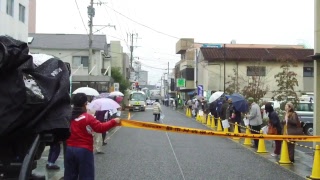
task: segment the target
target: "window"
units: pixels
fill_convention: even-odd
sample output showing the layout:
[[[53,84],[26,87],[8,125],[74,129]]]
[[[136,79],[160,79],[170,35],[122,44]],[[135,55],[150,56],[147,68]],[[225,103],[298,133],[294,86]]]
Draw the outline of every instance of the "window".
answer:
[[[266,76],[266,67],[256,66],[247,66],[247,76]]]
[[[296,111],[306,111],[313,112],[313,103],[298,103],[296,107]]]
[[[20,4],[19,5],[19,19],[21,22],[25,22],[25,6],[24,6]]]
[[[181,60],[185,60],[186,56],[185,54],[181,54]]]
[[[303,67],[303,77],[314,77],[314,73],[313,75],[314,71],[314,68],[312,67]]]
[[[14,0],[7,0],[6,13],[11,16],[13,17],[14,11]]]
[[[88,69],[88,63],[89,59],[88,56],[73,56],[72,62],[72,66],[73,68],[77,68],[81,66],[82,63],[83,67],[87,67]]]
[[[146,96],[144,94],[140,93],[134,93],[130,95],[130,100],[133,101],[145,101],[146,100]]]

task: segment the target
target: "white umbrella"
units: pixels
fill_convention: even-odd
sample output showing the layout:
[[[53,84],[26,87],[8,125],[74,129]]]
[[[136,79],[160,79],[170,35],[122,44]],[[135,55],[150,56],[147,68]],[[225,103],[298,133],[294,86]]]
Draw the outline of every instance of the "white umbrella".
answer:
[[[102,98],[94,100],[88,105],[88,109],[96,111],[100,111],[107,110],[117,111],[117,109],[121,107],[120,106],[118,103],[111,99],[107,98]]]
[[[115,92],[112,92],[108,95],[112,97],[113,96],[124,96],[124,94],[118,91],[113,91]]]
[[[211,103],[215,101],[222,96],[224,92],[220,91],[218,91],[214,93],[210,96],[209,101],[209,103]]]
[[[96,90],[92,88],[88,87],[81,87],[77,89],[73,92],[73,94],[82,93],[86,94],[88,96],[98,96],[99,94],[100,93]]]

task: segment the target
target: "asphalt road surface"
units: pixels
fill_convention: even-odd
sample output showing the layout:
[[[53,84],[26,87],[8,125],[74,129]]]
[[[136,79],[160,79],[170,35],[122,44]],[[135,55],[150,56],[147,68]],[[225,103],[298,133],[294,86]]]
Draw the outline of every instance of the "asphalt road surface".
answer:
[[[290,171],[258,155],[229,139],[209,136],[201,136],[161,132],[148,130],[120,127],[108,134],[109,138],[107,146],[103,146],[105,154],[99,155],[95,155],[96,180],[156,180],[160,179],[167,180],[221,180],[252,180],[268,180],[272,179],[276,180],[287,179],[293,180],[304,179]],[[165,117],[161,123],[186,127],[207,129],[206,127],[196,122],[196,121],[166,107],[163,107]],[[131,112],[131,119],[149,122],[153,122],[153,116],[150,108],[143,112]]]

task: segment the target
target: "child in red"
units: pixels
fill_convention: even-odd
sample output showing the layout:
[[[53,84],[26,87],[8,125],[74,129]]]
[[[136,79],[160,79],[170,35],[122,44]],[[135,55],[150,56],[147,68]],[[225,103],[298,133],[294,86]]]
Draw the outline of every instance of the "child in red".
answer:
[[[93,145],[93,132],[99,133],[103,133],[116,126],[120,123],[120,119],[116,118],[104,123],[100,122],[91,115],[87,113],[86,104],[87,106],[87,96],[83,93],[75,94],[72,100],[73,104],[72,116],[70,126],[71,134],[67,142],[66,154],[65,159],[65,165],[64,180],[77,180],[79,179],[94,180],[94,168]]]

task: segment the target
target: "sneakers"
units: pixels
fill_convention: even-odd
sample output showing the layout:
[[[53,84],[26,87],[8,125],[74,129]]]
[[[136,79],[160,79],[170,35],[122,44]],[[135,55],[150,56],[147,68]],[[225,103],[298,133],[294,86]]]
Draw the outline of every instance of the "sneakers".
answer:
[[[51,170],[59,170],[60,168],[60,167],[54,164],[52,165],[47,164],[46,167],[46,169]]]
[[[273,153],[271,155],[272,157],[276,157],[280,155]]]

